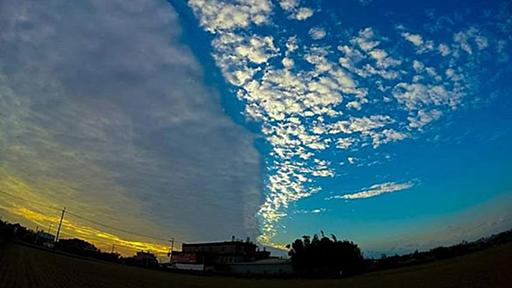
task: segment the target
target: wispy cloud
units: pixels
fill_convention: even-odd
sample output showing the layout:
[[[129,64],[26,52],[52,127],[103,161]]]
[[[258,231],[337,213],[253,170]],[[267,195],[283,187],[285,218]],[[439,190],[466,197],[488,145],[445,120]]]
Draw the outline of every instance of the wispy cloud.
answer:
[[[330,209],[322,208],[317,208],[313,209],[303,209],[295,211],[294,210],[294,214],[317,214],[326,212],[330,211]]]
[[[415,184],[411,181],[403,183],[389,182],[379,184],[375,184],[369,187],[361,189],[361,191],[352,194],[338,195],[326,198],[326,200],[339,199],[353,200],[356,199],[363,199],[377,196],[386,193],[396,192],[412,188]]]

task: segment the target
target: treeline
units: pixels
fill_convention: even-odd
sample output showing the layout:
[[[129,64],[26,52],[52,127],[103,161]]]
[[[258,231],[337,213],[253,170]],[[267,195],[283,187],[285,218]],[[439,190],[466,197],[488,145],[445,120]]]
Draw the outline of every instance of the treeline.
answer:
[[[364,271],[364,260],[360,249],[355,243],[348,241],[338,241],[335,235],[331,235],[331,238],[325,236],[322,231],[320,238],[316,233],[313,237],[308,236],[304,236],[300,239],[295,240],[292,244],[286,247],[290,249],[289,254],[291,258],[294,272],[304,276],[313,277],[340,276],[348,276],[360,273]]]
[[[56,242],[51,239],[41,237],[44,236],[52,236],[41,231],[34,231],[19,224],[12,224],[4,221],[0,221],[0,246],[12,241],[15,240],[34,245],[40,246],[46,249],[50,249],[58,252],[62,252],[95,259],[129,265],[155,268],[158,264],[154,255],[148,252],[140,253],[131,257],[122,257],[120,254],[112,252],[105,252],[99,249],[92,244],[84,240],[75,238],[71,239],[60,239]]]
[[[333,235],[329,238],[322,232],[320,238],[317,234],[312,237],[308,236],[304,236],[300,239],[295,240],[292,244],[287,246],[292,262],[294,270],[297,274],[308,277],[344,277],[366,272],[388,269],[420,264],[432,261],[440,260],[463,255],[506,243],[512,242],[512,230],[507,231],[471,242],[464,241],[455,245],[444,247],[437,247],[427,251],[416,251],[412,253],[401,255],[388,256],[384,255],[379,259],[364,259],[360,249],[357,244],[346,240],[340,241]]]
[[[444,247],[437,247],[427,251],[416,251],[410,254],[389,256],[383,255],[378,259],[364,258],[358,245],[353,242],[345,240],[339,240],[333,235],[326,237],[322,231],[320,235],[304,236],[287,246],[293,267],[294,276],[319,278],[324,277],[346,277],[362,273],[414,265],[463,255],[506,243],[512,242],[512,229],[504,232],[471,242],[464,241],[455,245]],[[62,239],[55,243],[51,241],[41,241],[41,231],[35,232],[20,225],[0,221],[0,246],[13,240],[21,241],[71,254],[129,265],[142,266],[152,268],[160,268],[155,256],[148,252],[138,252],[134,257],[122,257],[118,254],[103,252],[92,244],[80,239]]]
[[[475,252],[506,243],[512,242],[512,229],[504,232],[487,237],[484,237],[472,242],[463,241],[458,244],[444,247],[444,246],[434,248],[427,251],[417,251],[407,254],[390,256],[382,255],[380,259],[366,259],[365,262],[366,270],[371,271],[396,268],[439,260],[455,257]]]

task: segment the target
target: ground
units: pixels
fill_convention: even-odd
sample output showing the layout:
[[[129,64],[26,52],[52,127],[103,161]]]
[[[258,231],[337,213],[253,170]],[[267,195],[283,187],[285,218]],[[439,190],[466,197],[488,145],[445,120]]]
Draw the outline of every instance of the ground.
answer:
[[[224,288],[237,287],[263,287],[267,288],[278,287],[282,288],[291,287],[297,288],[306,287],[356,287],[360,288],[369,287],[511,287],[512,279],[512,243],[451,259],[405,268],[372,273],[346,279],[314,280],[262,280],[238,278],[184,275],[157,271],[55,254],[41,250],[16,244],[12,244],[0,251],[0,287],[4,288],[49,287],[81,287],[114,288],[120,287],[135,288],[150,287],[154,288],[165,287],[220,287]]]

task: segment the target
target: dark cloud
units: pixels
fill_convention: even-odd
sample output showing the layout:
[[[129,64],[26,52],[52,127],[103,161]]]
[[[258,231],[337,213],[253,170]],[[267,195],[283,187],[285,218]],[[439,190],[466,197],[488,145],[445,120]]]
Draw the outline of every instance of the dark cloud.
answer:
[[[202,83],[201,67],[189,50],[179,42],[180,28],[172,7],[165,1],[114,1],[92,0],[76,2],[54,0],[50,1],[0,1],[0,150],[0,166],[9,174],[25,180],[33,189],[60,204],[64,204],[96,218],[109,219],[110,223],[128,226],[163,235],[175,234],[188,240],[224,239],[233,234],[256,236],[257,224],[254,216],[260,203],[260,158],[253,146],[253,136],[223,114],[217,94]],[[68,187],[65,193],[51,187]]]

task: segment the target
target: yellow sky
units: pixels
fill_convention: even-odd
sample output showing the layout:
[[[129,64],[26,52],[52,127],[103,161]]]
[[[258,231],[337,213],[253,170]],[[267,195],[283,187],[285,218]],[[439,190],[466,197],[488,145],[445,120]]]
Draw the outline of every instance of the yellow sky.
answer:
[[[0,204],[0,210],[9,221],[18,222],[34,230],[38,227],[42,230],[48,231],[51,227],[51,233],[55,234],[59,223],[62,206],[57,204],[44,194],[35,192],[37,190],[20,178],[8,174],[6,170],[0,168]],[[65,215],[62,225],[60,238],[79,238],[95,244],[99,248],[105,251],[111,251],[112,245],[115,244],[115,251],[124,255],[131,255],[138,251],[150,251],[161,256],[165,255],[169,250],[169,243],[163,240],[143,239],[146,237],[130,236],[127,235],[131,233],[119,233],[111,231],[92,222],[84,219],[90,219],[96,222],[106,224],[99,219],[92,219],[89,212],[87,216],[83,216],[80,211],[73,210],[73,207],[67,207],[68,211]],[[58,186],[57,192],[68,194],[72,194],[73,190],[64,185],[47,184],[55,188]],[[125,227],[116,227],[116,228],[133,232],[144,233],[139,231],[134,231],[134,226],[129,229]],[[80,218],[73,215],[81,216]]]

